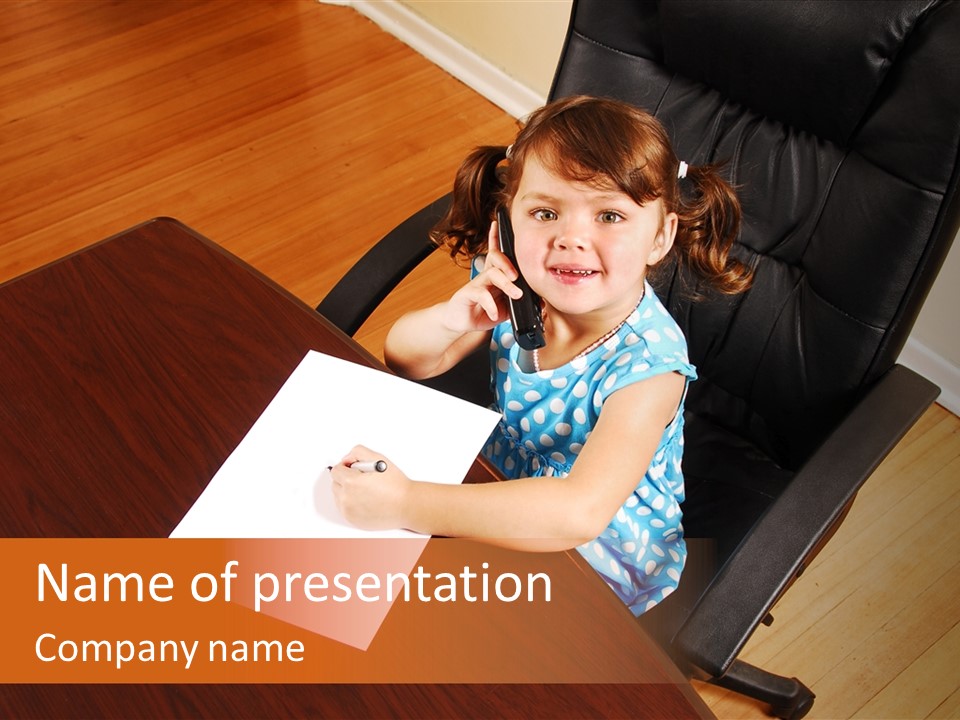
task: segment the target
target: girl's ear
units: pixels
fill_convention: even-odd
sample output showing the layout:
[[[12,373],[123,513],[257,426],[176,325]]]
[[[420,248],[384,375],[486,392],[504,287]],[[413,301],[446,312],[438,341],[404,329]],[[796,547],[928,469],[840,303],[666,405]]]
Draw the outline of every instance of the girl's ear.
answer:
[[[647,265],[651,266],[655,265],[663,259],[669,252],[673,245],[677,230],[678,224],[678,215],[674,212],[666,213],[662,226],[655,239],[647,260]]]

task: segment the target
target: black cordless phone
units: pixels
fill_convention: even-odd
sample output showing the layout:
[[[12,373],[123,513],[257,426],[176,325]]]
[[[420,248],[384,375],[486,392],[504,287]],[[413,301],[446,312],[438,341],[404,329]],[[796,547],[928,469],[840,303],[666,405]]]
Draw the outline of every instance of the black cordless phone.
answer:
[[[504,253],[517,270],[518,276],[514,282],[524,293],[518,300],[508,298],[511,321],[516,340],[520,347],[529,351],[545,346],[540,297],[532,291],[519,271],[514,246],[514,235],[508,212],[501,206],[497,211],[500,250]]]

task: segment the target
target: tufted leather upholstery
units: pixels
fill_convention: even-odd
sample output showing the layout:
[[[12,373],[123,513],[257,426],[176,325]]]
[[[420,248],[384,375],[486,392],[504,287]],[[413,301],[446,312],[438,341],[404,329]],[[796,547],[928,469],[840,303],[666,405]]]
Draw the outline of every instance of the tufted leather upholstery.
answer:
[[[956,211],[950,223],[941,204],[956,182],[960,96],[944,81],[960,69],[960,30],[958,9],[933,2],[704,2],[671,0],[661,3],[579,2],[552,96],[584,92],[617,96],[649,109],[667,126],[679,156],[693,164],[727,160],[730,179],[738,187],[745,214],[739,257],[757,267],[755,288],[741,300],[693,303],[683,298],[678,279],[659,284],[673,313],[683,322],[698,367],[708,381],[697,383],[693,407],[756,442],[789,467],[801,462],[862,388],[890,369],[901,349],[946,246],[929,247],[932,237],[956,233]],[[954,24],[953,32],[930,33],[928,20]]]

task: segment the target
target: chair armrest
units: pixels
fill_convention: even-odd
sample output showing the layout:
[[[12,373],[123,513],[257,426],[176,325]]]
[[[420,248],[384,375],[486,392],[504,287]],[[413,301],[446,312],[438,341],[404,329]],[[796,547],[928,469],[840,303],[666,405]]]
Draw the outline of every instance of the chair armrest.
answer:
[[[426,206],[393,229],[364,254],[336,284],[315,309],[351,337],[390,292],[418,265],[437,248],[429,237],[429,231],[444,214],[450,202],[449,193]]]
[[[686,661],[713,677],[722,677],[767,612],[806,565],[807,560],[841,520],[860,487],[939,394],[939,387],[903,366],[896,365],[873,386],[807,462],[783,492],[758,521],[704,593],[673,640],[673,646]]]

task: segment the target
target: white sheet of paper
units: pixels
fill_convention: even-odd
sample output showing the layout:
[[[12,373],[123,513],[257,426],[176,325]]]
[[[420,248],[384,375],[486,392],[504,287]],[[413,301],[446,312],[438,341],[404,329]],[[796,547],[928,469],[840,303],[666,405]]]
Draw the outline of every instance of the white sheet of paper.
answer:
[[[377,370],[310,350],[172,533],[171,538],[248,538],[421,537],[404,530],[369,532],[350,526],[335,509],[327,467],[337,463],[354,445],[361,444],[385,455],[413,479],[453,484],[460,483],[499,418],[495,412]]]

